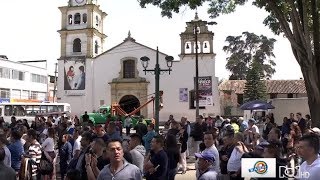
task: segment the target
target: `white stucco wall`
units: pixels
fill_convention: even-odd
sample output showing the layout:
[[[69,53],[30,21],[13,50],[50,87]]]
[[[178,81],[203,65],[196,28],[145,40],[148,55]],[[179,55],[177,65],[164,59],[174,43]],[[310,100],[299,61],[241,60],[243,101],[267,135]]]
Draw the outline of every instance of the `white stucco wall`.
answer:
[[[95,92],[93,97],[94,101],[94,109],[97,109],[100,105],[100,100],[104,100],[105,104],[111,104],[111,87],[108,83],[112,81],[112,79],[118,77],[121,67],[121,59],[127,57],[135,57],[138,61],[137,66],[140,77],[144,77],[149,82],[147,95],[155,92],[155,84],[154,80],[155,76],[149,73],[146,76],[143,71],[143,68],[140,62],[140,57],[145,56],[150,57],[149,68],[154,68],[156,59],[156,52],[144,47],[130,41],[127,41],[126,43],[101,56],[97,57],[94,61],[94,80],[93,78]],[[166,120],[171,113],[178,119],[182,116],[188,116],[190,120],[195,120],[195,109],[189,109],[189,102],[179,102],[179,88],[187,88],[191,91],[194,87],[193,79],[195,75],[195,61],[190,59],[174,63],[171,74],[165,73],[160,76],[160,90],[164,91],[163,99],[164,107],[160,112],[160,120]],[[213,86],[213,92],[214,106],[206,107],[206,109],[201,109],[200,114],[206,113],[207,114],[220,114],[220,108],[218,92],[217,80],[214,73],[214,60],[210,59],[199,59],[199,76],[212,76]],[[159,63],[161,68],[167,68],[164,54],[159,53]],[[153,112],[152,102],[148,106],[148,116],[151,117]],[[129,48],[134,50],[128,50]],[[126,51],[123,50],[125,47]]]
[[[308,99],[307,97],[303,97],[301,98],[277,98],[270,100],[275,108],[276,109],[272,109],[271,112],[274,113],[275,121],[278,125],[281,125],[284,117],[288,117],[289,118],[290,113],[294,113],[295,114],[299,112],[302,113],[303,118],[306,114],[310,114],[310,112],[308,104]]]

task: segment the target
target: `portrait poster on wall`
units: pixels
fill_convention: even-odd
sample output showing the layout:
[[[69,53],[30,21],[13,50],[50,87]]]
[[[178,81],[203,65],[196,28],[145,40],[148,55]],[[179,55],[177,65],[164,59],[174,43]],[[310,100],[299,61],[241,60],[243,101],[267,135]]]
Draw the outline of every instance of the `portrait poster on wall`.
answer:
[[[200,77],[198,78],[199,96],[199,106],[211,106],[213,105],[212,88],[212,77],[210,76],[203,76],[205,77]]]
[[[179,102],[188,102],[188,88],[179,88]]]
[[[73,95],[82,95],[83,92],[84,94],[85,86],[86,74],[85,69],[86,71],[85,65],[85,61],[84,59],[80,59],[72,58],[72,59],[64,61],[64,89],[66,93],[66,94]]]

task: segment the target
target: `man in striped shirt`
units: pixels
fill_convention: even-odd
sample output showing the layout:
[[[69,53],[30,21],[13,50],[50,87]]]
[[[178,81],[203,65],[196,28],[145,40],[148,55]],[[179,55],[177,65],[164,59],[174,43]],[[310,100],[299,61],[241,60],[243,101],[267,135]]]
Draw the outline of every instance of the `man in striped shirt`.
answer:
[[[26,155],[26,156],[33,160],[35,163],[36,164],[32,164],[32,172],[31,177],[32,175],[32,180],[36,180],[41,178],[36,176],[39,174],[41,174],[37,172],[38,166],[40,162],[41,156],[42,155],[41,146],[37,140],[36,141],[37,136],[36,131],[33,129],[29,129],[27,133],[27,140],[30,144],[29,149],[28,147],[28,151]]]

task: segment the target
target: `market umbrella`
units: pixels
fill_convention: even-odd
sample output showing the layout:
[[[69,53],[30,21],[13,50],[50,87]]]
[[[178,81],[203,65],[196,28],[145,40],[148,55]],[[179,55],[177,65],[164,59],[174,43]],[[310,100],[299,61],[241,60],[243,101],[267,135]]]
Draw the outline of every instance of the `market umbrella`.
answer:
[[[247,102],[240,106],[241,109],[244,110],[252,110],[263,109],[265,110],[270,109],[274,109],[275,107],[270,104],[272,103],[268,103],[264,101],[260,100],[255,100]]]

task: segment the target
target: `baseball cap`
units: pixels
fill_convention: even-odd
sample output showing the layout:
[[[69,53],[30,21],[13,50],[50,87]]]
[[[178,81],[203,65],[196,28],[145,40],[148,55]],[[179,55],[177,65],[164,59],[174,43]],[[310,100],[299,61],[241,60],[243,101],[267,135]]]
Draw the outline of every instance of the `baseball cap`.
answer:
[[[197,158],[201,158],[205,160],[209,161],[213,163],[215,161],[214,154],[212,152],[208,151],[205,151],[201,153],[195,153],[195,155]]]

